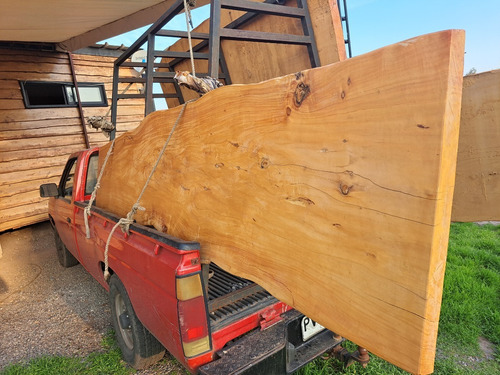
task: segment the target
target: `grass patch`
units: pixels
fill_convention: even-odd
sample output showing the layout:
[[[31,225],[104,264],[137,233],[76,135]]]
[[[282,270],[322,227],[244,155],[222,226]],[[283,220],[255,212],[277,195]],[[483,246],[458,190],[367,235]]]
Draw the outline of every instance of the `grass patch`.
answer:
[[[126,365],[121,359],[121,353],[114,338],[114,332],[110,332],[104,338],[102,344],[104,351],[92,353],[88,356],[84,358],[80,358],[56,356],[46,356],[34,359],[25,364],[16,364],[6,367],[0,374],[3,375],[43,375],[66,374],[99,375],[107,375],[111,374],[122,375],[126,375],[136,372]]]
[[[442,375],[489,375],[500,374],[500,226],[487,225],[481,226],[471,223],[453,223],[451,226],[447,265],[445,274],[442,307],[440,319],[434,375]],[[365,370],[358,363],[346,369],[335,359],[326,360],[320,359],[313,362],[300,371],[300,375],[358,374],[369,375],[392,375],[406,374],[408,373],[371,354],[371,362]],[[490,351],[480,347],[480,337],[482,342],[488,344]],[[348,343],[350,350],[356,350],[352,344]]]

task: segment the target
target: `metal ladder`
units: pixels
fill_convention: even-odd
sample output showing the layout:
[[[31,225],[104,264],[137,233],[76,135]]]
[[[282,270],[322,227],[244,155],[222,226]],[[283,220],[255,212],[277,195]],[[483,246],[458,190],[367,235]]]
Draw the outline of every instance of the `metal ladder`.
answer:
[[[219,70],[218,62],[221,54],[220,45],[222,39],[258,42],[303,45],[307,46],[308,51],[312,68],[320,66],[320,61],[314,35],[312,24],[309,13],[306,0],[297,0],[297,8],[285,5],[285,1],[275,0],[267,0],[262,3],[253,2],[242,0],[212,0],[210,12],[209,65],[209,74],[211,77],[218,78]],[[304,35],[297,35],[250,31],[237,29],[260,14],[269,14],[277,16],[297,18],[301,21]],[[221,23],[220,14],[222,9],[238,10],[247,12],[246,14],[225,27],[221,27]]]
[[[306,0],[296,0],[297,7],[288,6],[284,0],[265,0],[261,2],[256,2],[245,0],[211,0],[210,9],[210,33],[191,32],[191,37],[202,41],[193,46],[194,59],[208,59],[208,72],[195,74],[199,77],[209,76],[224,80],[226,85],[232,83],[220,45],[223,39],[257,42],[302,45],[307,47],[312,67],[321,66]],[[114,64],[112,98],[111,120],[115,127],[111,134],[111,139],[115,138],[118,104],[118,100],[144,98],[145,102],[145,116],[154,111],[154,98],[176,98],[181,105],[185,102],[181,91],[174,78],[176,65],[190,58],[189,51],[184,52],[155,50],[155,37],[169,37],[188,38],[188,33],[184,31],[168,30],[162,28],[178,14],[184,10],[184,0],[177,0],[150,28],[117,59]],[[300,19],[303,30],[303,35],[297,35],[240,30],[239,28],[261,14],[267,14]],[[136,94],[118,93],[118,83],[143,83],[145,87],[143,93]],[[239,10],[247,13],[225,26],[221,25],[221,9]],[[173,83],[175,90],[175,94],[153,94],[153,83],[163,83]],[[141,67],[145,69],[143,77],[120,77],[120,68],[130,68]],[[126,61],[138,50],[147,42],[147,59],[144,63]],[[157,57],[164,58],[172,58],[169,62],[154,62]],[[169,71],[157,72],[155,68],[164,68]],[[208,53],[198,52],[208,46]]]
[[[351,43],[349,26],[346,0],[342,0],[342,6],[340,6],[340,1],[338,7],[341,20],[343,24],[344,34],[345,35],[344,42],[347,46],[349,57],[350,59],[352,56]]]

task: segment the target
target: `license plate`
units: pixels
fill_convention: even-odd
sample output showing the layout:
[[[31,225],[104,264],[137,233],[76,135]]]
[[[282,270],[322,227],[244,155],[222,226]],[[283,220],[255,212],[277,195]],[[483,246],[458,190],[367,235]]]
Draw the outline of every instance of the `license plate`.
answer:
[[[305,316],[302,318],[301,325],[302,335],[303,341],[307,341],[308,340],[326,328],[309,318]]]

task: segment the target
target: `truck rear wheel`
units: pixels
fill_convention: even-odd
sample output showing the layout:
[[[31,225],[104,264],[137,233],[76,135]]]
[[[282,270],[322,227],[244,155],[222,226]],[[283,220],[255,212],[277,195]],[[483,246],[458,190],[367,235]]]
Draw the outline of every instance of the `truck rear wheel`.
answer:
[[[125,288],[123,284],[116,275],[112,275],[109,284],[109,294],[112,316],[112,320],[118,343],[121,350],[124,360],[136,369],[143,369],[159,361],[165,355],[165,349],[159,341],[145,328],[137,317],[135,313]]]
[[[76,265],[79,263],[78,261],[71,253],[64,244],[61,239],[55,228],[54,229],[54,235],[56,246],[58,260],[62,267],[68,268]]]

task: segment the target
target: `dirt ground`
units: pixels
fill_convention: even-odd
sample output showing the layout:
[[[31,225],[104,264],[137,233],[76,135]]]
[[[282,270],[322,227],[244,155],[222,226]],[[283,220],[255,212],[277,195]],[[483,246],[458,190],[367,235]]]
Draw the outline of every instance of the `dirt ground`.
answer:
[[[66,269],[60,266],[57,260],[53,234],[49,221],[0,235],[0,370],[9,364],[20,362],[44,355],[84,356],[90,353],[101,349],[102,338],[111,328],[110,310],[106,291],[85,270],[81,265]]]
[[[49,221],[21,229],[0,234],[0,371],[10,364],[27,362],[31,359],[46,355],[55,355],[84,357],[94,352],[103,350],[101,345],[103,337],[112,329],[111,314],[106,290],[80,265],[64,269],[58,262],[52,228]],[[137,375],[177,374],[185,373],[184,368],[167,353],[162,361],[152,367],[136,372]]]

